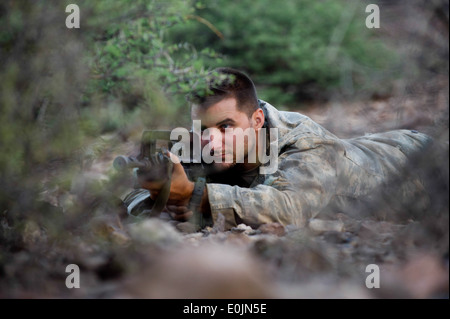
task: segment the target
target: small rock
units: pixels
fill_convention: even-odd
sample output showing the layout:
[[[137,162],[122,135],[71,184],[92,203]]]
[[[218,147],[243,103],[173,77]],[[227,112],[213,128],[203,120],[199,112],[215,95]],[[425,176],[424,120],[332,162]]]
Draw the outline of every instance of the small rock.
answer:
[[[259,230],[264,234],[272,234],[278,236],[284,236],[286,233],[286,231],[283,225],[280,224],[275,222],[276,223],[270,223],[261,225],[258,229]]]
[[[258,230],[253,230],[247,234],[249,235],[247,236],[253,236],[258,235],[262,233],[261,230],[257,229]]]
[[[323,234],[323,237],[325,241],[329,243],[342,244],[349,243],[352,239],[352,234],[348,232],[347,232],[328,231]]]
[[[181,232],[185,234],[197,233],[197,226],[190,222],[181,222],[176,224],[176,228]]]
[[[133,224],[129,224],[129,231],[130,235],[133,240],[143,244],[155,244],[159,245],[176,244],[182,242],[182,236],[174,227],[167,223],[158,219],[154,218],[150,218]]]
[[[191,233],[184,236],[184,242],[187,243],[191,244],[195,246],[198,246],[200,242],[200,241],[204,236],[204,234],[200,232],[195,232],[197,233]]]
[[[427,298],[435,298],[439,296],[446,296],[448,299],[449,291],[449,275],[448,268],[445,267],[440,257],[429,253],[423,253],[412,258],[400,271],[400,278],[402,279],[405,286],[414,298],[418,298],[422,299]]]
[[[116,243],[120,245],[126,245],[130,243],[130,238],[124,229],[123,225],[118,215],[112,214],[103,214],[93,218],[90,222],[90,228],[93,234],[106,238],[109,238]]]
[[[330,231],[343,232],[344,230],[344,223],[340,221],[336,220],[328,220],[314,219],[310,219],[308,224],[308,228],[318,234],[321,234]]]
[[[359,231],[362,221],[357,219],[352,218],[342,213],[338,213],[336,216],[339,221],[343,222],[345,231],[350,232],[355,234]]]
[[[240,245],[245,246],[249,244],[250,244],[251,240],[246,234],[242,232],[240,233],[235,233],[231,232],[227,234],[226,242],[229,243],[231,243],[235,245]]]
[[[231,230],[232,233],[243,233],[248,235],[254,231],[251,227],[244,224],[240,224],[236,227],[233,227]]]

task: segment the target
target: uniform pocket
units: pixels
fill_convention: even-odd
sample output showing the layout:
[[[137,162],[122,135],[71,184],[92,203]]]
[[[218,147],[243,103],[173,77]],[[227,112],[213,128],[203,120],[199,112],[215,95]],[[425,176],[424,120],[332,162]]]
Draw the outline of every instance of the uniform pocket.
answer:
[[[384,177],[384,172],[382,162],[383,159],[377,154],[368,148],[363,145],[356,146],[350,143],[346,143],[344,153],[345,158],[349,160],[363,170],[369,174],[375,176]]]

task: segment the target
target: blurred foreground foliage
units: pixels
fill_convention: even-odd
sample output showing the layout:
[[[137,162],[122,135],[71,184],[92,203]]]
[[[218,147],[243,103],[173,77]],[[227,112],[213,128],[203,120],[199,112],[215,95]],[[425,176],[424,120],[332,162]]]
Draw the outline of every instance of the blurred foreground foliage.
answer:
[[[77,1],[81,14],[81,29],[67,29],[65,22],[68,15],[65,10],[70,1],[25,1],[3,1],[0,5],[0,92],[0,189],[0,211],[4,225],[17,225],[14,231],[6,232],[7,226],[0,233],[0,243],[4,245],[9,234],[17,233],[33,217],[50,221],[47,226],[59,231],[60,224],[50,216],[47,220],[43,215],[50,214],[54,207],[39,200],[49,189],[61,194],[78,187],[74,177],[105,152],[105,134],[114,131],[121,133],[126,140],[131,131],[146,128],[179,125],[184,122],[180,112],[185,105],[184,96],[198,80],[207,73],[201,59],[216,59],[217,55],[211,50],[197,51],[187,42],[174,44],[166,41],[166,31],[175,25],[185,23],[185,16],[193,12],[189,1],[182,0],[160,1],[149,0],[131,1]],[[83,211],[83,205],[93,203],[80,201],[78,210]],[[53,204],[58,205],[58,199],[53,197]]]

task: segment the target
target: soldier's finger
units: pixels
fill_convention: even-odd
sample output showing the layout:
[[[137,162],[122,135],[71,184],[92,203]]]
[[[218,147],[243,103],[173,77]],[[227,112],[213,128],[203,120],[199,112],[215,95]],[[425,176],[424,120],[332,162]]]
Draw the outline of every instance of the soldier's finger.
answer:
[[[166,153],[166,154],[174,164],[179,164],[181,163],[181,159],[180,161],[179,157],[167,150]]]
[[[181,166],[181,161],[179,158],[179,157],[172,153],[168,152],[167,153],[174,165],[173,166],[173,173],[178,174],[184,174],[184,169],[182,165]]]
[[[175,213],[176,214],[184,214],[190,210],[185,206],[167,205],[167,209],[171,212]]]
[[[173,214],[172,217],[176,220],[180,221],[184,221],[189,220],[192,215],[192,211],[188,211],[188,212],[181,214]]]

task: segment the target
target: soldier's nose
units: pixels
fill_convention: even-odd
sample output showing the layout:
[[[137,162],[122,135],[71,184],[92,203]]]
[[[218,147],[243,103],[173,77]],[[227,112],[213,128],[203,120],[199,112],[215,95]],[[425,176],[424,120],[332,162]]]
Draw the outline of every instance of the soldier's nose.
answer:
[[[213,150],[220,150],[222,147],[222,141],[223,143],[221,136],[217,134],[211,134],[210,138],[211,148]]]

